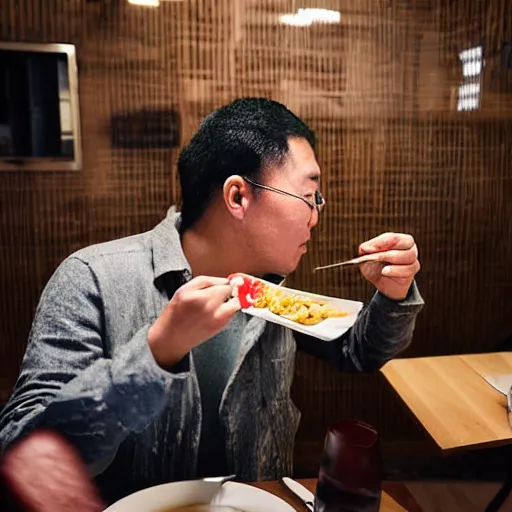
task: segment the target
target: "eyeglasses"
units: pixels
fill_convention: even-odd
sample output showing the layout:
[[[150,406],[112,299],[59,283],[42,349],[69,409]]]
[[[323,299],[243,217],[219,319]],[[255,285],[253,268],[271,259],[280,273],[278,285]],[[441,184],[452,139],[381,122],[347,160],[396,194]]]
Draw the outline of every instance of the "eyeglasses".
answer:
[[[314,199],[312,202],[304,197],[288,192],[269,186],[258,183],[251,180],[249,178],[243,177],[244,181],[253,186],[262,189],[271,191],[287,196],[299,199],[308,205],[311,210],[317,210],[319,214],[325,205],[326,201],[318,189],[314,193]]]

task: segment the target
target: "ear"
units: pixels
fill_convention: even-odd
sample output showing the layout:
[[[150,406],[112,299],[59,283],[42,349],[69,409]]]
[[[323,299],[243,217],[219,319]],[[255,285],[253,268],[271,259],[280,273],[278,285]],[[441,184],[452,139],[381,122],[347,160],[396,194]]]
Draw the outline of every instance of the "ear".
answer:
[[[245,182],[241,176],[233,175],[226,179],[223,186],[223,198],[229,212],[238,220],[242,220],[249,205],[251,200],[250,189],[249,185]]]

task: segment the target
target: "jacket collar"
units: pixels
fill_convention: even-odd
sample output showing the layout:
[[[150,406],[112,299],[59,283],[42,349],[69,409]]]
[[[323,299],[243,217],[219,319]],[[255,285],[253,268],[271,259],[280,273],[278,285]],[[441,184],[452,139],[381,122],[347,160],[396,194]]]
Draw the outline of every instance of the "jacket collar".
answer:
[[[155,280],[163,275],[172,272],[179,272],[191,274],[191,268],[183,252],[179,230],[179,226],[181,217],[175,206],[169,208],[166,217],[151,231],[153,258],[154,274]]]

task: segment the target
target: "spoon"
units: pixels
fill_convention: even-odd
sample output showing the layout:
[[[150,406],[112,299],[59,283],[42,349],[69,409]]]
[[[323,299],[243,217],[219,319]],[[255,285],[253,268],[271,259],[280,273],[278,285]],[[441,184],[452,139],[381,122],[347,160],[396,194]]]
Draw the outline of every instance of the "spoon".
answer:
[[[227,481],[234,479],[237,475],[233,474],[232,475],[215,477],[206,477],[202,479],[202,481],[216,483],[218,483],[220,487],[221,485]]]
[[[223,484],[228,481],[233,479],[237,476],[233,473],[232,475],[216,477],[208,477],[201,479],[203,482],[207,482],[216,485],[215,490],[210,502],[210,504],[214,505],[219,503],[222,498],[223,492]]]

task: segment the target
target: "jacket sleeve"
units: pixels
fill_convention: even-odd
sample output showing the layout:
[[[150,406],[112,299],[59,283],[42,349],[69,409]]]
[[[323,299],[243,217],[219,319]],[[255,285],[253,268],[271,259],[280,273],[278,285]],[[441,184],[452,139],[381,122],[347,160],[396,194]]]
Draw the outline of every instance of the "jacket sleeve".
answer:
[[[424,302],[414,281],[407,296],[403,301],[395,301],[388,298],[379,292],[376,292],[369,304],[362,309],[354,325],[339,339],[328,342],[295,332],[298,349],[313,356],[318,357],[344,371],[351,372],[370,372],[378,369],[408,347],[412,340],[417,315],[422,309]]]
[[[53,427],[65,435],[81,453],[94,474],[102,472],[111,462],[120,443],[132,432],[141,431],[157,417],[164,406],[173,382],[187,377],[189,370],[189,356],[169,372],[161,369],[154,359],[147,343],[147,335],[150,325],[143,326],[112,358],[106,357],[103,344],[104,312],[99,286],[91,269],[86,263],[75,257],[70,257],[61,264],[46,286],[37,308],[19,378],[12,395],[0,417],[0,453],[13,442],[37,427]]]

